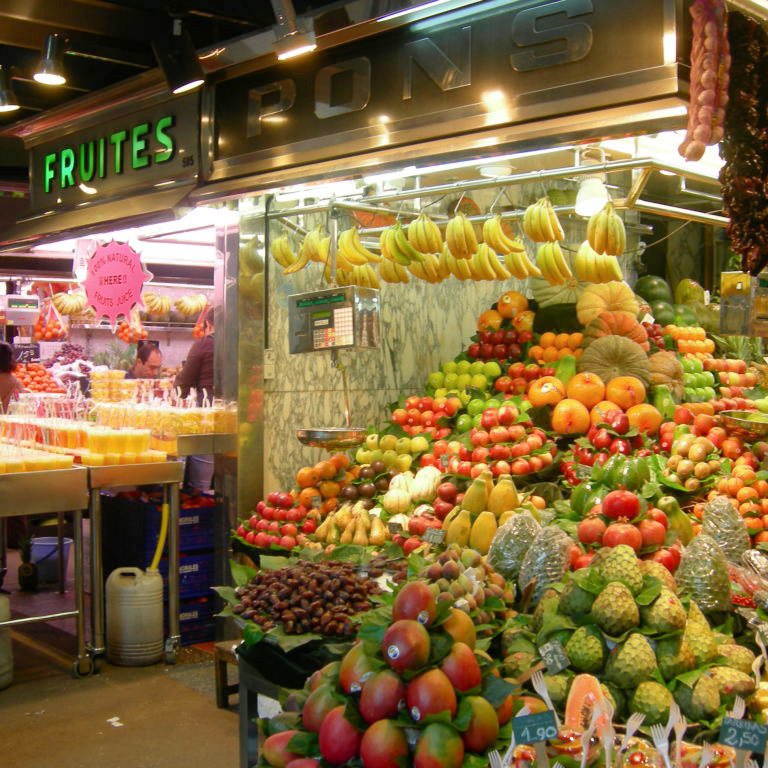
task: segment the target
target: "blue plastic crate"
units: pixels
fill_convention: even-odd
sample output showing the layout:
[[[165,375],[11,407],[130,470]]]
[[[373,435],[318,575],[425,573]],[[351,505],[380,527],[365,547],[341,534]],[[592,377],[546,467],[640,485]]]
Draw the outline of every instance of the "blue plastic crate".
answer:
[[[208,622],[191,622],[181,625],[180,634],[180,644],[184,646],[211,641],[215,640],[215,627],[212,619]]]
[[[218,506],[184,508],[180,510],[179,523],[179,548],[181,552],[191,551],[209,548],[213,546],[215,519],[219,510]],[[144,555],[151,557],[155,549],[160,529],[161,519],[161,511],[159,506],[153,505],[148,507],[144,544]],[[167,553],[167,541],[163,552]]]
[[[179,592],[180,598],[184,598],[210,595],[210,588],[214,582],[214,556],[213,551],[180,555],[179,564]],[[165,593],[167,597],[167,584],[168,560],[165,558],[160,561],[158,568],[164,580]]]

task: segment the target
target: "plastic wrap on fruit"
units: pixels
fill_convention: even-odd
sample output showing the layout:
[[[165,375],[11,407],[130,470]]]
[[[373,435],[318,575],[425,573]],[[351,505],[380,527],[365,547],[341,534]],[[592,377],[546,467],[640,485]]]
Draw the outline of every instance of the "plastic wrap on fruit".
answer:
[[[512,516],[497,530],[492,541],[487,558],[490,565],[498,572],[508,580],[516,580],[524,557],[537,534],[541,531],[541,527],[529,512],[523,512]]]
[[[549,586],[561,580],[568,568],[570,560],[569,553],[573,540],[556,525],[544,528],[536,535],[521,564],[518,582],[521,592],[525,590],[531,583],[535,583],[533,598],[533,604],[537,603],[544,592]]]
[[[704,764],[708,768],[725,768],[733,765],[736,758],[736,753],[734,749],[720,744],[712,744],[710,748],[713,754],[712,758]],[[701,745],[683,742],[681,749],[681,768],[698,768],[702,765],[701,760],[703,750]]]
[[[726,496],[718,496],[705,504],[703,513],[701,533],[711,536],[718,544],[727,560],[733,563],[740,563],[742,555],[750,548],[750,538],[742,518]]]
[[[750,549],[743,553],[741,558],[742,564],[763,579],[768,580],[768,556],[764,553],[755,549]]]
[[[641,768],[664,768],[664,761],[661,755],[653,745],[643,739],[635,737],[630,740],[626,750],[618,759],[614,764],[616,768],[635,768],[639,766]]]
[[[688,595],[705,612],[729,610],[731,605],[731,590],[727,567],[727,561],[718,544],[711,536],[701,533],[685,549],[675,576],[680,592]]]
[[[547,753],[553,762],[562,758],[566,757],[581,763],[582,759],[582,735],[579,731],[566,727],[559,729],[557,739],[550,740],[547,744]],[[595,736],[590,740],[586,762],[588,766],[596,762],[601,755],[601,745],[599,739]]]

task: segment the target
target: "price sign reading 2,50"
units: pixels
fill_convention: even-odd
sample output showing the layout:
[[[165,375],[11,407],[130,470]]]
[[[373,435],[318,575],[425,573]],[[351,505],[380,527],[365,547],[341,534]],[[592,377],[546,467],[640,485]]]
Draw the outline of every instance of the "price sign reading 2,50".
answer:
[[[531,715],[514,718],[512,722],[516,744],[534,744],[538,742],[543,742],[557,737],[557,729],[554,714],[551,710]]]

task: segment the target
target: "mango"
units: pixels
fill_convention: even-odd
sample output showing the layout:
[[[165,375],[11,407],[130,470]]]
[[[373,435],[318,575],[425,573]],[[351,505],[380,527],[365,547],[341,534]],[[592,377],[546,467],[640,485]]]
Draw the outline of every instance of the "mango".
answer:
[[[472,714],[469,726],[461,735],[466,749],[476,752],[483,753],[497,740],[499,731],[499,724],[497,714],[490,702],[481,696],[468,696],[466,700],[472,708]]]
[[[344,716],[345,705],[338,705],[325,717],[319,732],[318,742],[321,755],[328,763],[339,764],[345,763],[358,755],[361,738],[361,734]]]
[[[408,744],[404,729],[396,725],[394,721],[389,719],[381,719],[371,725],[363,735],[360,747],[360,754],[364,768],[398,768],[406,762],[408,754]]]
[[[416,746],[413,758],[413,768],[460,768],[464,758],[464,744],[457,731],[449,725],[442,723],[432,723],[424,729]]]
[[[457,709],[457,697],[453,686],[446,674],[439,669],[432,669],[414,678],[408,685],[406,691],[406,704],[411,718],[417,722],[430,715],[435,715],[445,711],[450,713],[451,719],[455,716]]]
[[[373,675],[364,682],[359,701],[359,710],[361,715],[367,722],[372,723],[382,719],[396,717],[401,701],[405,699],[406,688],[400,677],[390,670],[382,670]]]

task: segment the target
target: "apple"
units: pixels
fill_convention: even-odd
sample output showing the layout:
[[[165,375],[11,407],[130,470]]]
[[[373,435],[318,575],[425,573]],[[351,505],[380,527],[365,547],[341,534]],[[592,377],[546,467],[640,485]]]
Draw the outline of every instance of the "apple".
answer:
[[[498,410],[490,408],[482,412],[481,421],[481,425],[483,429],[489,430],[493,427],[496,427],[500,424]]]
[[[494,348],[492,344],[488,343],[480,344],[480,357],[484,359],[488,359],[493,357],[493,352]]]
[[[256,546],[261,548],[268,547],[270,542],[270,538],[268,534],[264,532],[259,532],[255,537],[254,541],[250,542]]]
[[[409,554],[420,546],[421,546],[422,542],[419,538],[412,537],[405,540],[402,545],[403,550],[405,554]]]
[[[467,356],[473,359],[480,357],[480,353],[481,345],[478,343],[471,343],[467,349]]]
[[[252,529],[255,529],[257,524],[261,518],[260,517],[260,516],[255,514],[251,516],[250,517],[247,522],[248,526]]]
[[[292,523],[286,523],[281,527],[280,531],[283,536],[296,536],[298,532],[297,526]]]
[[[461,461],[457,469],[457,474],[468,477],[470,476],[472,467],[472,463],[469,461]]]
[[[531,381],[539,377],[540,376],[541,368],[538,364],[529,364],[525,366],[523,375],[526,380]]]
[[[480,462],[484,462],[489,455],[489,449],[483,446],[477,446],[472,452],[471,457],[471,461],[474,463]]]
[[[260,519],[254,527],[256,531],[265,531],[269,529],[270,521],[266,519]]]
[[[495,443],[490,447],[488,455],[490,459],[494,461],[505,460],[511,457],[511,450],[509,446],[499,443]]]
[[[524,394],[527,390],[528,382],[525,378],[521,377],[515,377],[512,382],[512,387],[510,391],[513,394]]]
[[[296,545],[296,540],[293,536],[287,535],[283,535],[279,540],[278,544],[282,547],[289,550],[294,548]]]
[[[490,337],[489,342],[495,345],[504,344],[504,330],[498,330],[493,332],[492,332]]]
[[[498,424],[502,426],[510,426],[514,424],[519,415],[518,409],[513,405],[502,405],[498,410]]]
[[[494,385],[494,389],[499,392],[506,393],[511,389],[513,380],[508,376],[500,376],[495,380]]]
[[[455,505],[453,502],[438,498],[433,503],[433,508],[437,517],[441,520],[443,520]]]
[[[522,348],[518,343],[513,343],[506,346],[506,355],[507,359],[519,359],[522,355]]]
[[[487,330],[483,330],[478,333],[478,339],[480,343],[490,343],[491,338],[493,332]]]
[[[533,332],[530,330],[522,330],[524,331],[519,331],[518,336],[518,343],[522,345],[523,344],[530,343],[533,339]]]
[[[517,362],[509,366],[507,370],[507,375],[513,379],[517,378],[522,377],[525,369],[525,365],[521,362]]]
[[[483,446],[487,445],[490,441],[490,437],[489,433],[484,430],[477,430],[473,435],[472,433],[470,440],[474,446]]]
[[[477,477],[483,472],[490,469],[489,465],[485,462],[481,462],[472,465],[470,472],[470,477],[473,479]]]
[[[305,534],[311,534],[315,532],[317,528],[317,521],[313,518],[307,518],[301,526],[301,531]]]
[[[425,518],[421,516],[413,516],[408,523],[408,532],[413,535],[418,536],[422,536],[426,530],[427,526],[427,522]]]
[[[491,442],[496,443],[500,443],[505,442],[509,440],[509,435],[508,431],[506,427],[498,426],[494,426],[490,431],[490,438]]]
[[[256,508],[256,512],[258,513],[262,513],[266,505],[265,501],[262,500],[257,503]]]
[[[511,474],[518,475],[528,474],[531,470],[531,464],[526,460],[521,458],[517,458],[511,465]]]
[[[262,513],[262,517],[268,520],[275,519],[275,515],[277,511],[274,507],[270,506],[264,506]]]

